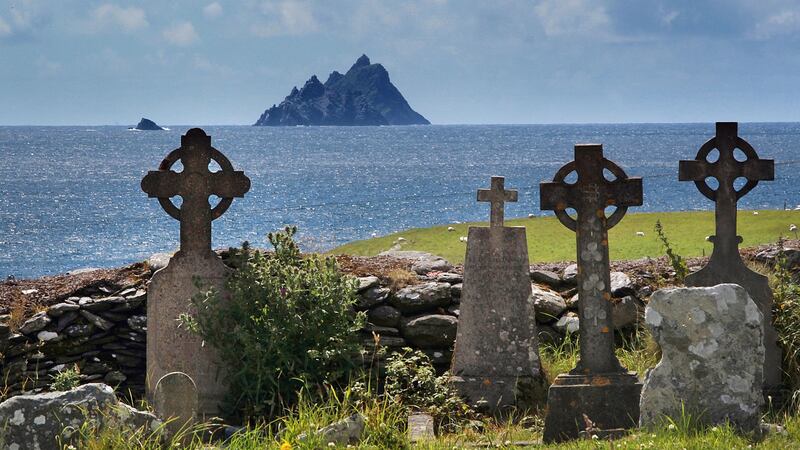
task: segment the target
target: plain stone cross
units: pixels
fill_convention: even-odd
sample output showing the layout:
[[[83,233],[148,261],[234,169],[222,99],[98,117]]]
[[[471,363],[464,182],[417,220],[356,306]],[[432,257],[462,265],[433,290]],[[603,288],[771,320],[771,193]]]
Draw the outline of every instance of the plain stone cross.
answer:
[[[518,194],[517,190],[504,190],[504,177],[494,176],[491,179],[491,189],[478,189],[477,201],[482,202],[489,202],[491,206],[490,227],[502,227],[504,224],[504,202],[517,202]]]
[[[142,181],[141,186],[148,196],[158,198],[163,209],[172,217],[180,221],[180,253],[211,253],[211,222],[221,216],[231,204],[234,197],[243,197],[250,187],[250,181],[242,171],[235,171],[227,157],[211,146],[211,139],[202,129],[194,128],[181,137],[181,147],[171,152],[161,163],[158,171],[149,171]],[[215,207],[211,208],[208,201],[210,195],[217,195],[221,200]],[[218,163],[222,170],[218,172],[210,172],[209,165],[212,160]],[[175,206],[169,198],[180,195],[183,200],[180,208]],[[184,167],[182,172],[176,172],[169,169],[180,160]]]
[[[773,301],[767,278],[749,269],[742,260],[737,247],[743,240],[737,233],[737,202],[761,181],[774,180],[774,161],[759,158],[753,147],[738,135],[738,122],[717,122],[716,135],[701,146],[694,160],[684,160],[679,162],[679,181],[694,181],[699,191],[706,197],[715,202],[715,235],[711,238],[714,248],[708,264],[701,270],[687,276],[685,282],[686,286],[712,286],[723,283],[735,283],[745,288],[759,307],[764,319],[764,338],[765,350],[764,385],[768,395],[773,395],[773,390],[781,390],[781,351],[777,343],[777,334],[772,323],[772,311]],[[715,178],[719,186],[714,190],[706,180],[711,177]],[[740,149],[746,159],[742,161],[736,160],[735,149]],[[735,180],[744,179],[744,184],[737,189]],[[719,154],[715,161],[710,155],[716,149]]]
[[[575,160],[559,168],[552,182],[540,183],[540,202],[542,210],[553,210],[561,223],[576,233],[578,266],[579,336],[580,358],[575,368],[568,373],[558,375],[548,391],[548,408],[543,435],[545,443],[577,438],[581,430],[584,416],[589,417],[601,429],[629,428],[636,425],[641,386],[635,374],[622,367],[614,352],[614,337],[611,313],[610,268],[608,245],[608,229],[620,222],[628,207],[642,205],[642,178],[629,178],[619,166],[603,157],[602,144],[575,145]],[[566,180],[572,172],[577,172],[577,181],[569,184]],[[616,209],[607,219],[605,209],[613,205]],[[577,217],[573,219],[566,211],[571,208],[575,210]],[[612,179],[606,180],[606,171]]]

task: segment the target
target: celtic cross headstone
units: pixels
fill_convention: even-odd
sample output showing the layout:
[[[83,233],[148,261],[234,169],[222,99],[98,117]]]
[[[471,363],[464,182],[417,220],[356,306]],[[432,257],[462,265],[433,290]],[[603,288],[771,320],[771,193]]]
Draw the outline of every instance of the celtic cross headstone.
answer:
[[[490,227],[469,227],[459,321],[453,360],[451,381],[463,396],[480,409],[490,412],[499,412],[510,406],[527,407],[526,400],[537,398],[535,391],[544,389],[538,350],[538,342],[534,306],[531,294],[528,253],[525,227],[503,227],[503,202],[517,200],[517,192],[504,190],[504,177],[492,177],[492,190],[479,190],[477,200],[492,202]]]
[[[576,233],[578,274],[580,356],[576,367],[568,373],[558,375],[548,391],[548,407],[543,438],[546,443],[578,438],[585,415],[601,430],[636,427],[639,414],[639,397],[641,386],[635,374],[622,367],[614,352],[614,335],[611,313],[610,272],[608,242],[608,230],[620,221],[629,207],[642,205],[642,178],[629,178],[618,165],[603,157],[602,144],[575,145],[575,159],[559,169],[552,182],[540,183],[540,202],[542,210],[553,210],[560,223]],[[577,180],[574,184],[566,181],[572,172],[577,173]],[[605,210],[609,206],[617,208],[608,218]],[[566,211],[571,208],[577,213],[576,219]],[[606,179],[606,171],[612,180]]]
[[[734,283],[743,287],[759,307],[764,319],[764,342],[765,348],[764,385],[767,394],[780,389],[782,374],[781,368],[782,354],[777,342],[777,334],[772,322],[773,297],[766,277],[747,268],[738,251],[742,238],[737,235],[737,202],[761,181],[774,180],[774,161],[759,158],[754,148],[738,135],[738,122],[717,122],[716,135],[701,146],[694,160],[682,160],[679,164],[679,181],[694,181],[698,189],[704,196],[715,202],[715,235],[710,237],[713,244],[713,251],[708,263],[704,268],[686,277],[685,284],[692,287],[712,286],[724,283]],[[715,189],[709,185],[707,178],[715,178],[719,186]],[[745,160],[736,160],[735,149],[741,150]],[[745,183],[737,188],[735,181],[740,178]],[[716,148],[719,156],[715,159],[711,155]]]
[[[224,279],[229,271],[211,248],[211,222],[222,215],[231,204],[234,197],[243,197],[250,187],[250,180],[240,171],[234,171],[231,162],[211,144],[211,139],[202,129],[194,128],[181,137],[181,147],[171,152],[161,163],[158,171],[151,171],[142,179],[141,188],[151,197],[158,198],[161,205],[170,216],[180,221],[180,248],[171,259],[168,265],[154,274],[148,290],[147,371],[147,393],[152,402],[156,382],[168,373],[183,372],[197,384],[199,418],[216,415],[227,387],[220,376],[215,352],[196,335],[179,326],[178,317],[188,311],[191,298],[199,292],[197,283],[224,293]],[[213,207],[209,205],[210,195],[221,197],[220,203]],[[208,167],[212,160],[220,166],[221,171],[211,172]],[[178,207],[170,199],[175,196],[182,196],[182,204]],[[170,169],[179,161],[184,165],[180,173]]]

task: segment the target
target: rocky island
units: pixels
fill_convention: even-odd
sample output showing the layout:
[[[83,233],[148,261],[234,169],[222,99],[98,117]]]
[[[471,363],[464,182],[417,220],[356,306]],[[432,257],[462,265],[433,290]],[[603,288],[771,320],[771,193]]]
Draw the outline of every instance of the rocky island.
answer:
[[[372,64],[366,55],[362,55],[344,75],[336,71],[332,72],[323,85],[314,74],[300,90],[294,87],[289,95],[278,105],[274,105],[263,113],[254,125],[261,126],[334,125],[344,126],[431,124],[428,120],[412,109],[397,88],[391,83],[388,72],[381,64]]]
[[[128,128],[132,130],[147,131],[162,131],[166,129],[158,125],[153,121],[146,118],[141,118],[140,122],[134,128]]]

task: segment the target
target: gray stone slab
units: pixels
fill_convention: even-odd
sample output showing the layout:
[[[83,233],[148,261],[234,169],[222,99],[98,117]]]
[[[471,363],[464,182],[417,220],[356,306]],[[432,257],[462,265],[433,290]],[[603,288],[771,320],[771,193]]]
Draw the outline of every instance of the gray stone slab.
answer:
[[[205,289],[214,288],[224,296],[224,280],[229,271],[211,248],[211,222],[222,215],[231,204],[234,197],[242,197],[249,190],[250,180],[240,171],[235,171],[230,161],[211,145],[211,139],[202,129],[194,128],[181,137],[181,147],[171,152],[161,163],[158,171],[149,171],[142,181],[142,188],[150,197],[157,198],[160,204],[170,216],[180,221],[180,249],[163,269],[158,270],[152,277],[148,293],[147,324],[147,396],[152,399],[157,381],[170,372],[183,372],[193,379],[198,389],[198,415],[213,416],[219,412],[219,405],[227,390],[224,380],[219,376],[218,357],[212,348],[203,345],[200,337],[178,326],[178,319],[181,314],[189,312],[191,298],[199,292],[198,283]],[[221,198],[217,206],[211,207],[208,200],[212,194]],[[207,166],[214,160],[222,170],[212,173]],[[170,169],[179,161],[183,164],[184,170],[178,173]],[[183,200],[180,207],[173,205],[171,198],[180,195]]]
[[[679,161],[679,180],[684,181],[693,181],[701,193],[715,203],[715,235],[710,237],[714,248],[708,264],[700,270],[687,276],[685,282],[687,286],[712,286],[723,283],[735,283],[743,286],[758,306],[764,318],[764,343],[766,352],[764,365],[764,388],[767,394],[782,389],[782,353],[777,341],[777,333],[772,322],[773,297],[766,277],[746,268],[737,247],[743,240],[737,233],[737,202],[761,181],[774,180],[774,161],[760,159],[752,146],[738,135],[738,122],[717,122],[715,137],[702,145],[694,160]],[[718,180],[718,189],[712,189],[706,181],[710,176]],[[738,161],[733,154],[737,148],[747,157],[744,161]],[[709,161],[709,154],[716,149],[720,155],[715,161]],[[747,180],[738,190],[733,183],[740,178]]]
[[[196,421],[198,409],[198,391],[195,383],[190,376],[181,372],[173,372],[165,375],[157,382],[153,394],[153,406],[156,414],[165,421],[167,421],[167,427],[173,434],[182,429],[192,426]]]
[[[711,287],[669,289],[656,291],[651,297],[646,310],[645,320],[662,352],[662,358],[656,367],[649,372],[642,391],[640,425],[645,426],[656,425],[667,416],[679,420],[684,411],[704,425],[716,425],[729,422],[742,431],[757,432],[760,421],[760,408],[763,402],[762,387],[764,353],[762,323],[762,316],[759,309],[742,287],[732,284],[723,284]]]
[[[408,416],[408,425],[407,427],[409,440],[413,443],[421,442],[435,439],[434,424],[434,420],[431,415],[423,413],[413,413]]]
[[[481,403],[492,412],[513,405],[523,407],[537,396],[535,390],[543,391],[543,377],[539,356],[534,304],[532,300],[525,227],[473,227],[469,229],[459,321],[452,369],[454,385],[474,404]]]

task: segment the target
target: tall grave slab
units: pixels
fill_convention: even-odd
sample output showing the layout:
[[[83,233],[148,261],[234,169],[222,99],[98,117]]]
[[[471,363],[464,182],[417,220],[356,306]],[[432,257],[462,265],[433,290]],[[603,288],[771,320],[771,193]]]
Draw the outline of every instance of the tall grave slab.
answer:
[[[553,210],[561,223],[576,233],[577,245],[579,312],[579,362],[569,373],[559,374],[548,391],[548,406],[543,437],[546,443],[563,441],[578,438],[586,416],[600,431],[636,427],[639,417],[639,397],[642,386],[634,372],[630,372],[621,365],[614,352],[614,336],[611,312],[610,273],[607,231],[621,220],[629,206],[642,205],[642,178],[629,178],[619,166],[603,157],[602,144],[575,145],[575,160],[560,168],[551,182],[540,183],[540,202],[542,210]],[[565,181],[572,172],[577,172],[577,181],[571,184]],[[607,218],[605,209],[610,206],[617,209]],[[566,211],[571,208],[575,210],[577,217],[573,219]],[[615,178],[611,182],[605,178],[604,170]]]
[[[713,251],[708,263],[704,268],[686,277],[685,284],[691,287],[706,287],[724,283],[734,283],[743,287],[759,307],[763,317],[765,354],[764,371],[764,390],[767,395],[779,395],[782,383],[782,373],[781,369],[782,353],[777,342],[777,334],[772,322],[773,296],[766,277],[747,268],[739,254],[738,246],[743,240],[737,233],[737,202],[761,181],[774,180],[774,161],[760,159],[752,146],[738,135],[738,122],[717,122],[716,127],[716,136],[702,145],[694,160],[684,160],[679,162],[679,180],[684,181],[694,181],[699,191],[706,197],[715,202],[715,235],[710,237],[713,244]],[[707,178],[715,178],[719,186],[714,190],[707,182]],[[736,149],[741,150],[745,160],[737,160],[734,153]],[[734,182],[739,178],[744,178],[744,184],[737,188]],[[711,154],[715,148],[719,153],[715,161]]]
[[[504,190],[504,177],[492,177],[490,190],[479,189],[477,200],[491,203],[491,219],[489,227],[469,227],[460,314],[452,367],[452,381],[459,391],[472,404],[476,404],[492,412],[498,412],[509,406],[525,406],[536,397],[536,389],[541,389],[543,377],[540,364],[534,306],[531,290],[525,227],[504,227],[504,202],[517,202],[517,191]]]
[[[231,162],[211,144],[211,139],[202,129],[194,128],[181,137],[181,147],[171,152],[161,163],[158,171],[149,171],[140,184],[148,196],[157,198],[165,211],[172,217],[180,221],[180,248],[165,267],[154,274],[148,290],[147,370],[147,395],[152,402],[157,382],[165,375],[174,372],[182,372],[194,381],[197,388],[198,404],[197,413],[200,418],[216,415],[227,388],[219,373],[216,354],[212,348],[204,345],[198,336],[179,326],[178,317],[189,310],[191,298],[199,292],[198,283],[205,289],[212,288],[224,293],[224,280],[229,271],[211,248],[211,222],[222,215],[231,204],[234,197],[242,197],[249,190],[250,180],[240,171],[234,171]],[[212,194],[222,198],[216,206],[210,207],[208,199]],[[223,170],[216,172],[209,172],[209,163],[214,160]],[[179,161],[183,164],[183,172],[176,172],[170,169]],[[175,196],[182,196],[182,203],[179,208],[170,199]]]

